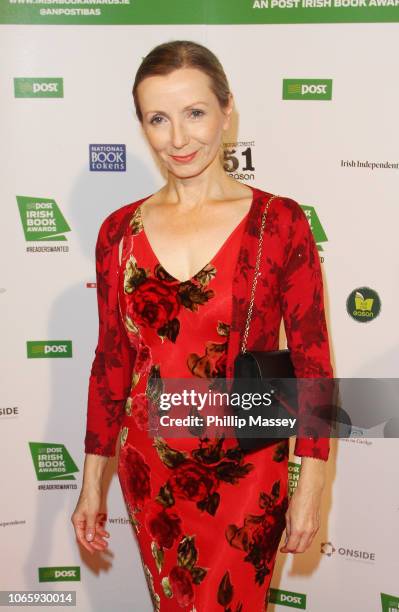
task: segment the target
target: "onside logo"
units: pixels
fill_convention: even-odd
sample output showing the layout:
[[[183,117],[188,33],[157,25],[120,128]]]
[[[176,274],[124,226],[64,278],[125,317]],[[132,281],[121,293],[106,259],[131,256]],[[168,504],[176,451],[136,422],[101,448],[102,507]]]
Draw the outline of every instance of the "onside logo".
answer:
[[[268,595],[268,599],[269,603],[273,603],[290,607],[301,609],[306,609],[306,594],[294,592],[287,591],[279,589],[269,588]]]
[[[63,444],[40,442],[29,442],[29,446],[38,481],[49,480],[75,480],[73,473],[78,472],[79,470],[66,448]]]
[[[23,196],[16,196],[20,215],[26,241],[66,241],[65,232],[71,231],[69,226],[61,212],[56,202],[52,199]]]
[[[38,576],[39,582],[47,582],[70,581],[80,581],[80,566],[63,566],[59,567],[38,567]]]
[[[335,547],[332,542],[321,542],[320,548],[320,552],[329,558],[337,555],[348,560],[375,562],[375,553],[367,551],[341,546]]]
[[[283,79],[283,90],[282,99],[287,100],[332,100],[332,79]]]
[[[27,358],[72,358],[72,341],[68,340],[62,340],[54,341],[44,340],[42,341],[27,341]]]
[[[14,78],[14,94],[16,98],[64,98],[63,82],[63,78],[50,78]]]

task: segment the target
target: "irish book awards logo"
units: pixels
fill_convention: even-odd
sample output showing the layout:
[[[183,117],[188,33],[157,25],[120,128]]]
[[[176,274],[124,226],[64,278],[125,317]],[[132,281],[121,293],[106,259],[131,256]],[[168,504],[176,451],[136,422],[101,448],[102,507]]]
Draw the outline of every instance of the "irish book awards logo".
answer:
[[[399,597],[391,595],[385,593],[381,593],[381,598],[382,612],[398,612],[399,608]]]
[[[323,251],[322,243],[329,241],[315,209],[313,206],[301,205],[301,207],[305,214],[307,218],[318,250]]]
[[[26,241],[66,241],[65,232],[71,231],[69,226],[61,212],[56,202],[52,199],[23,196],[16,196]]]
[[[126,171],[126,146],[123,144],[90,144],[89,149],[90,171]]]
[[[48,582],[71,581],[80,581],[80,566],[61,566],[57,567],[38,567],[38,574],[39,582]]]
[[[64,445],[55,443],[37,442],[29,442],[30,450],[38,481],[49,480],[75,480],[74,473],[80,471]]]
[[[64,98],[63,82],[63,78],[51,78],[47,77],[45,78],[14,78],[14,94],[16,98]]]
[[[52,341],[46,340],[41,341],[27,341],[27,358],[72,358],[72,341],[68,340],[56,340]]]
[[[332,100],[332,79],[283,79],[283,87],[282,100]]]
[[[379,315],[381,308],[381,301],[377,292],[369,287],[360,287],[353,290],[349,295],[347,299],[346,306],[348,314],[355,320],[359,322],[369,322],[374,319]]]

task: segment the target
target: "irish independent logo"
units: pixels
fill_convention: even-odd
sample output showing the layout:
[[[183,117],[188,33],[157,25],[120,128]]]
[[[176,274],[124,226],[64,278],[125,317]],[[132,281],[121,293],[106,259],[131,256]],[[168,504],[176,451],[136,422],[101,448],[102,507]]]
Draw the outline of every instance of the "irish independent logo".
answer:
[[[90,160],[90,171],[126,171],[126,146],[123,144],[90,144],[89,150]]]
[[[29,446],[38,481],[47,480],[75,480],[74,473],[79,471],[79,470],[64,445],[55,443],[29,442]]]
[[[66,241],[65,232],[71,231],[69,226],[54,199],[29,197],[25,196],[16,196],[26,241]]]
[[[48,78],[14,78],[14,94],[16,98],[64,98],[63,85],[63,78]]]
[[[56,340],[52,341],[48,340],[42,341],[27,341],[27,358],[72,358],[72,341],[68,340]]]
[[[359,322],[368,322],[377,317],[381,309],[381,302],[379,296],[376,291],[368,287],[359,287],[351,292],[347,299],[346,305],[348,314],[355,320]]]
[[[285,100],[332,100],[332,79],[283,79],[283,91],[282,98]]]

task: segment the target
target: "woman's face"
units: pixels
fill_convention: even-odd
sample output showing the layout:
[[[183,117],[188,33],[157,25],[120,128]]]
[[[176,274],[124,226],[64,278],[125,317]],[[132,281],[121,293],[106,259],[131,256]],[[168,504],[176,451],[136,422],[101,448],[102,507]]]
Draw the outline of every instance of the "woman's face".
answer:
[[[200,70],[192,68],[180,68],[167,75],[146,77],[139,85],[137,89],[138,98],[143,118],[142,125],[146,136],[150,145],[168,171],[180,178],[188,178],[199,174],[213,162],[219,153],[223,130],[228,128],[233,102],[231,95],[228,107],[222,109],[217,98],[210,88],[210,78]]]

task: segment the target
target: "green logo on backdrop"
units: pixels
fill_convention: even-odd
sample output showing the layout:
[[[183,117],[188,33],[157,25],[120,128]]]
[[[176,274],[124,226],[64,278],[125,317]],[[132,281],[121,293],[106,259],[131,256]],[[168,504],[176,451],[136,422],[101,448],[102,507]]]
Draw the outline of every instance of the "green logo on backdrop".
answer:
[[[318,250],[320,251],[324,250],[321,243],[328,241],[328,239],[322,226],[318,216],[314,207],[311,206],[301,205],[301,207],[305,214],[309,222]]]
[[[43,341],[27,341],[27,358],[72,358],[72,341],[68,340],[55,340],[53,341],[45,340]]]
[[[283,100],[332,100],[332,79],[283,79]]]
[[[304,594],[288,591],[278,589],[270,588],[269,591],[269,602],[281,605],[302,609],[306,609],[306,594]]]
[[[288,493],[289,497],[291,497],[297,485],[300,474],[301,464],[294,462],[288,461]]]
[[[74,472],[78,472],[79,470],[64,445],[55,443],[29,442],[29,445],[38,481],[47,480],[75,480]]]
[[[39,582],[46,582],[69,581],[80,581],[80,566],[62,566],[58,567],[38,567],[39,578]]]
[[[14,78],[14,93],[16,98],[63,98],[63,78]]]
[[[71,230],[54,199],[28,197],[26,196],[16,196],[22,223],[26,241],[37,241],[41,240],[50,241],[63,241],[67,240],[63,233]]]
[[[399,597],[383,593],[381,593],[382,612],[395,612],[399,610]]]
[[[376,291],[368,287],[359,287],[350,293],[347,299],[346,305],[348,314],[355,320],[361,322],[369,322],[379,315],[381,308],[381,302],[379,296]]]

